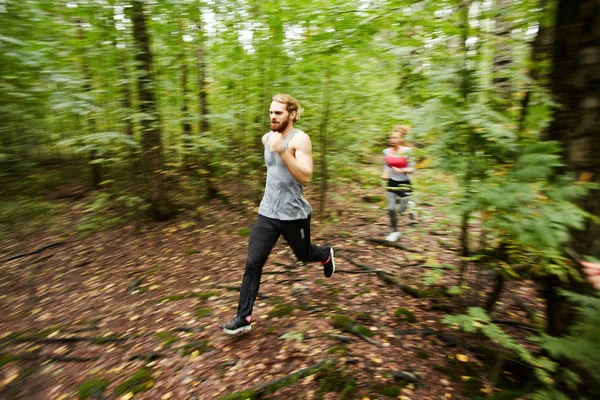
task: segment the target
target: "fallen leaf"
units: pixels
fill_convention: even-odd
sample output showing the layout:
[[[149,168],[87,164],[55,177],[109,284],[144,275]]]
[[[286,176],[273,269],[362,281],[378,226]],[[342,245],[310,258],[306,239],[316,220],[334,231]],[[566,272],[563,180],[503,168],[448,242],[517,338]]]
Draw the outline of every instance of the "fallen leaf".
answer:
[[[456,359],[462,362],[468,362],[468,356],[461,354],[457,354],[456,357]]]

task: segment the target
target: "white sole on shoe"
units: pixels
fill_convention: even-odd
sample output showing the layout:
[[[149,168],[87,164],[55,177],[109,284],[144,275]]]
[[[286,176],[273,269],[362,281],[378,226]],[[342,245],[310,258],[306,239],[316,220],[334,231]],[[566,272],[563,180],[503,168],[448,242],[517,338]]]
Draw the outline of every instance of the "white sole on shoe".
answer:
[[[223,328],[223,330],[226,334],[231,335],[233,335],[244,332],[247,332],[251,330],[251,325],[247,325],[234,330],[229,330],[225,328]]]
[[[331,278],[335,272],[335,264],[334,253],[334,249],[332,248],[330,248],[330,254],[332,265],[332,272],[330,276]]]

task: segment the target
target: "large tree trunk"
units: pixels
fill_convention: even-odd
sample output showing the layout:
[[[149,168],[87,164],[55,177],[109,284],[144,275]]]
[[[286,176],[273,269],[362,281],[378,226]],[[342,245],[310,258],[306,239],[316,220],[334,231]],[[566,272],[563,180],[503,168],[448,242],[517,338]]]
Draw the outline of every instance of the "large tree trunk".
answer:
[[[139,68],[138,88],[139,104],[140,110],[144,117],[141,122],[142,130],[143,163],[149,187],[152,210],[154,217],[159,220],[168,219],[171,215],[170,205],[167,197],[163,177],[163,150],[161,132],[154,91],[155,83],[152,72],[152,57],[149,46],[149,39],[146,28],[143,6],[144,2],[140,0],[134,0],[132,10],[132,17],[135,41],[137,48],[135,57]]]
[[[600,0],[560,0],[558,7],[558,15],[555,33],[553,68],[551,76],[551,87],[556,101],[562,106],[556,109],[554,119],[548,134],[549,139],[561,142],[564,146],[564,156],[567,172],[575,173],[580,180],[590,180],[600,184],[600,104]],[[551,335],[565,335],[572,313],[569,305],[556,291],[561,284],[557,279],[549,279],[546,283],[546,294],[548,310],[548,330]],[[578,253],[590,255],[600,258],[600,226],[590,221],[586,225],[584,231],[574,231],[571,245]],[[585,211],[600,217],[600,193],[595,189],[579,203]]]

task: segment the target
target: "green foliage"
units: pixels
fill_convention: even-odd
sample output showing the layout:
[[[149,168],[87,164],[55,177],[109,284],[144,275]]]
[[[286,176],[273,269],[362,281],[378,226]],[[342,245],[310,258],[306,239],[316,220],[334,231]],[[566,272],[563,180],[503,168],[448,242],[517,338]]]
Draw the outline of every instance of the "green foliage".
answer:
[[[119,396],[124,395],[128,393],[138,394],[146,391],[150,389],[155,383],[155,379],[152,375],[150,368],[145,366],[139,368],[133,376],[117,386],[114,391],[115,395]]]
[[[289,340],[302,341],[304,338],[304,336],[302,332],[289,332],[285,334],[280,336],[281,339]]]
[[[41,198],[29,197],[18,197],[14,198],[6,198],[0,200],[0,233],[6,234],[12,232],[30,233],[37,230],[53,226],[57,223],[56,215],[59,209],[57,205],[49,202]]]
[[[457,269],[455,266],[448,264],[440,264],[434,260],[428,260],[425,264],[428,268],[423,275],[423,284],[429,286],[434,284],[441,280],[445,270],[451,270],[455,271]]]
[[[125,221],[141,217],[143,212],[148,210],[148,205],[145,200],[134,195],[126,194],[115,195],[107,191],[101,191],[96,194],[94,198],[85,208],[85,214],[77,228],[79,231],[87,233],[106,230]]]
[[[581,367],[585,374],[585,381],[582,382],[581,371],[561,371],[573,390],[583,383],[590,388],[597,388],[600,384],[600,343],[598,339],[600,335],[600,298],[593,296],[589,296],[563,291],[562,293],[569,301],[578,305],[579,319],[570,328],[568,337],[554,337],[543,334],[537,339],[541,346],[555,359],[565,359]],[[560,389],[550,387],[549,390],[555,390]]]
[[[109,384],[108,380],[104,379],[99,380],[92,380],[84,382],[78,389],[78,399],[82,400],[90,398],[98,398],[105,391]]]
[[[543,356],[535,356],[526,348],[515,341],[510,335],[505,332],[497,325],[492,322],[490,317],[483,308],[476,307],[472,307],[467,310],[467,314],[455,315],[448,315],[443,318],[442,322],[459,328],[469,333],[480,332],[491,340],[505,349],[518,355],[520,359],[532,367],[536,376],[540,382],[545,384],[552,382],[551,373],[555,371],[558,364]]]

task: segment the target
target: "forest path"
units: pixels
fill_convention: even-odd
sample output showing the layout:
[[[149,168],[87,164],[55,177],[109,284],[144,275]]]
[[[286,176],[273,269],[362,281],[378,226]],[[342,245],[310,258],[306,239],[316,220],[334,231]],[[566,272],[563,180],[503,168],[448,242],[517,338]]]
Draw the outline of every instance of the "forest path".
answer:
[[[417,376],[419,384],[406,386],[401,394],[414,399],[440,398],[449,393],[460,399],[459,382],[451,381],[433,366],[442,366],[460,350],[449,348],[429,332],[449,329],[438,322],[444,313],[434,310],[439,298],[409,296],[402,285],[422,289],[426,263],[457,264],[451,231],[441,232],[434,210],[422,205],[420,223],[408,226],[408,217],[399,219],[404,235],[398,243],[409,251],[370,242],[369,238],[382,239],[388,232],[383,200],[376,203],[363,202],[363,197],[372,194],[357,188],[338,188],[340,196],[332,201],[330,220],[312,222],[313,243],[334,245],[336,253],[336,274],[326,279],[319,263],[300,265],[284,242],[278,242],[265,266],[258,299],[255,303],[253,328],[249,333],[232,337],[223,334],[217,327],[235,314],[253,213],[245,216],[216,202],[204,207],[202,222],[182,215],[176,220],[139,227],[127,225],[83,237],[74,230],[65,238],[52,234],[35,236],[8,246],[7,257],[57,242],[62,243],[38,253],[3,262],[1,269],[2,354],[24,359],[0,364],[2,398],[75,399],[82,383],[93,381],[105,389],[104,398],[128,398],[136,386],[126,387],[126,381],[137,373],[139,388],[148,389],[135,397],[147,399],[210,399],[261,385],[327,360],[333,360],[341,385],[326,387],[327,379],[313,373],[262,398],[310,399],[327,390],[334,391],[324,398],[337,398],[345,388],[356,398],[384,398],[378,393],[389,389],[395,394],[400,385],[389,374],[406,371]],[[395,314],[400,307],[415,315],[414,322],[405,314]],[[79,217],[73,212],[72,223]]]

